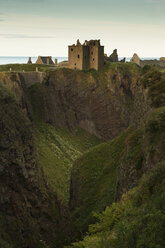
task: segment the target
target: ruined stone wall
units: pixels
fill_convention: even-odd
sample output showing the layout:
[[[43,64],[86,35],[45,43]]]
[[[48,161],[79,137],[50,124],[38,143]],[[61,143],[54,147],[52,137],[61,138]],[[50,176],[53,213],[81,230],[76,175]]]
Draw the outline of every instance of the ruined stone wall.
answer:
[[[165,61],[161,60],[141,60],[140,62],[140,66],[143,67],[146,65],[153,65],[165,67]]]
[[[23,73],[19,73],[19,74],[23,79],[27,87],[29,87],[37,83],[41,83],[44,79],[46,75],[46,73],[42,72],[21,72]]]
[[[98,69],[101,69],[104,65],[104,46],[100,46],[99,48],[98,55]]]
[[[103,67],[104,63],[104,47],[102,46],[90,46],[90,68],[96,69],[97,70]]]
[[[90,51],[89,46],[83,46],[83,69],[88,69],[90,65],[89,63],[90,55]]]
[[[77,45],[73,45],[68,47],[69,65],[70,68],[73,69],[80,69],[80,70],[92,68],[97,70],[104,66],[104,46],[100,46],[100,43],[95,41],[91,42],[90,40],[89,42],[85,41],[87,42],[83,44],[85,45],[81,45],[80,43],[77,43]]]
[[[73,69],[78,69],[82,70],[83,68],[83,48],[80,44],[79,46],[70,46],[68,47],[69,51],[68,50],[69,58],[69,67]]]
[[[98,46],[90,46],[90,68],[92,68],[98,70]]]

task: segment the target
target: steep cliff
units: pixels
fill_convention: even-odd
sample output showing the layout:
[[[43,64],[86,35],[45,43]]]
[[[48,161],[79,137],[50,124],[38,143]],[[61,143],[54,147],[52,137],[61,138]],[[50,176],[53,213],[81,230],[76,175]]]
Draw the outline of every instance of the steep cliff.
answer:
[[[71,185],[71,191],[70,208],[72,213],[74,232],[81,237],[88,230],[88,225],[95,221],[93,214],[93,211],[100,211],[104,210],[106,206],[118,201],[131,189],[139,184],[139,181],[144,174],[148,174],[151,170],[156,171],[157,166],[162,163],[160,170],[164,170],[165,152],[165,78],[165,73],[154,69],[148,68],[146,72],[141,76],[141,85],[145,87],[146,95],[152,109],[142,123],[137,127],[134,126],[130,127],[119,136],[114,139],[113,140],[95,147],[75,162],[72,170]],[[91,239],[87,235],[85,243],[81,242],[75,247],[94,247],[90,243],[93,239]],[[159,168],[158,170],[157,179],[153,183],[153,187],[157,188],[159,193],[163,184],[164,186],[163,177],[161,187],[159,184]],[[158,197],[161,202],[164,202],[163,194],[156,196],[156,190],[153,197],[153,211]],[[164,219],[164,209],[160,205],[158,209]],[[130,217],[130,222],[133,219],[138,222],[139,214],[135,217]],[[162,237],[162,231],[159,235],[161,242],[164,242]],[[136,240],[134,244],[127,247],[144,247],[142,246],[135,246]],[[117,245],[112,247],[119,247],[119,236],[117,239]],[[95,247],[100,247],[96,241]],[[111,236],[107,236],[107,239],[111,240]],[[133,197],[136,198],[137,190]],[[125,204],[129,204],[128,198]],[[152,189],[147,198],[151,194],[152,196]],[[98,234],[100,243],[101,237]],[[100,222],[105,221],[100,218]],[[105,227],[107,233],[109,229]],[[157,228],[153,228],[155,233]],[[142,191],[145,191],[142,185]],[[143,199],[143,203],[145,204],[145,199]],[[161,227],[163,229],[163,221]],[[107,245],[111,245],[110,241]],[[94,238],[98,239],[95,235]],[[104,236],[104,230],[102,234]],[[153,246],[145,246],[149,247]]]
[[[152,112],[144,125],[137,129],[132,129],[130,128],[119,136],[111,141],[99,145],[91,150],[75,162],[72,171],[70,208],[72,215],[75,230],[74,233],[79,233],[79,235],[86,232],[88,228],[88,225],[94,221],[93,211],[99,212],[105,209],[106,206],[121,199],[121,196],[129,190],[137,185],[139,180],[143,174],[149,171],[160,162],[165,161],[165,127],[164,123],[165,117],[165,106]]]
[[[46,71],[43,75],[43,82],[34,82],[42,78],[38,75],[17,73],[0,73],[1,86],[0,91],[0,154],[0,242],[1,246],[14,248],[41,247],[48,245],[52,247],[59,247],[72,236],[77,238],[84,234],[90,223],[94,221],[91,211],[102,211],[108,205],[121,199],[122,195],[138,184],[142,175],[152,169],[155,165],[164,160],[164,73],[147,68],[141,69],[136,65],[115,63],[107,64],[101,71],[77,71],[66,69],[58,69],[54,71]],[[71,227],[68,209],[62,205],[67,204],[69,192],[69,179],[73,163],[74,163],[71,180],[71,192],[70,207],[73,223],[73,228]],[[107,143],[100,144],[103,138]]]
[[[137,125],[144,117],[149,109],[144,90],[139,84],[139,80],[141,73],[140,69],[136,65],[122,64],[118,64],[109,65],[109,64],[99,71],[75,71],[67,69],[61,69],[54,72],[48,72],[43,84],[34,85],[29,89],[34,112],[38,118],[42,119],[56,127],[61,126],[67,127],[71,131],[75,130],[77,126],[82,128],[95,135],[103,138],[107,140],[114,137],[127,128],[130,124]]]
[[[53,242],[58,244],[63,231],[65,230],[64,214],[65,210],[57,199],[56,195],[52,191],[47,185],[42,170],[38,167],[38,163],[36,153],[36,149],[34,143],[34,135],[31,121],[29,119],[26,112],[22,111],[22,107],[11,91],[7,90],[4,86],[0,85],[0,168],[0,247],[7,247],[11,244],[11,247],[39,247],[40,240],[44,240],[49,242],[49,244]],[[48,230],[53,230],[53,232],[48,232]]]

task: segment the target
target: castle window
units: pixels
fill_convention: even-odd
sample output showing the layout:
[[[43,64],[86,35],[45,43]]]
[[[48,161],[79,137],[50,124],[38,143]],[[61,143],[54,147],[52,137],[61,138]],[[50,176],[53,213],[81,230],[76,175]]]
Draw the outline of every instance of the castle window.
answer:
[[[91,55],[93,55],[93,52],[91,52]]]
[[[77,58],[80,58],[80,55],[78,55]]]
[[[76,62],[74,65],[76,66]]]
[[[93,62],[95,60],[93,57]]]
[[[73,48],[71,48],[71,51],[73,51]]]

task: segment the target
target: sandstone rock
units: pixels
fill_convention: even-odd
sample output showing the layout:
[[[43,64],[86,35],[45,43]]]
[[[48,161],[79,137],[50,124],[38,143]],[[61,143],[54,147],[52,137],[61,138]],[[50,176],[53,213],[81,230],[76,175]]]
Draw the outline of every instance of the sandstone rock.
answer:
[[[165,61],[165,57],[161,57],[160,59],[161,61]]]
[[[134,63],[140,66],[140,60],[139,56],[135,53],[131,59],[130,62]]]

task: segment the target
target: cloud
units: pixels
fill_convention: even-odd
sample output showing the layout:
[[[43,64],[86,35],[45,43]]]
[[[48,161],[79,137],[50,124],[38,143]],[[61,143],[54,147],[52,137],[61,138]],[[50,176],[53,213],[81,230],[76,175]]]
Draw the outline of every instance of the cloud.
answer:
[[[32,35],[18,34],[3,34],[5,33],[1,34],[0,35],[1,38],[14,39],[19,39],[17,38],[22,39],[46,39],[50,38],[53,39],[57,37],[53,36],[39,36],[41,35],[36,36]]]
[[[0,22],[6,21],[4,19],[0,19]]]

